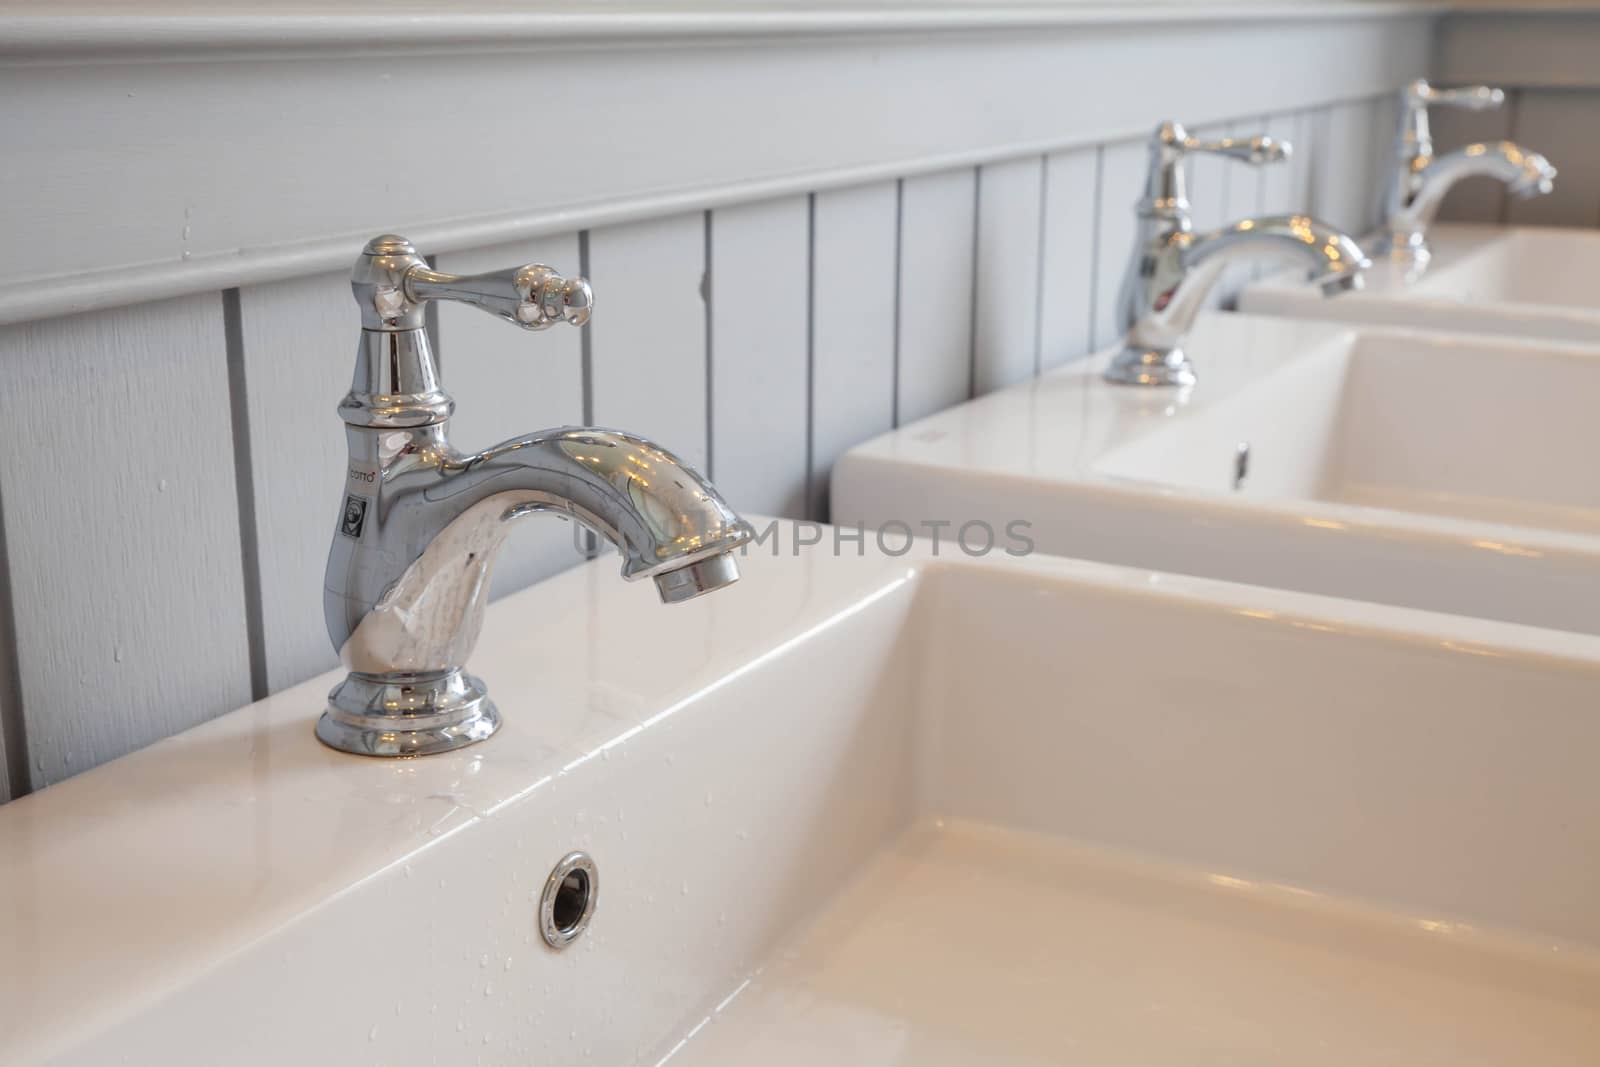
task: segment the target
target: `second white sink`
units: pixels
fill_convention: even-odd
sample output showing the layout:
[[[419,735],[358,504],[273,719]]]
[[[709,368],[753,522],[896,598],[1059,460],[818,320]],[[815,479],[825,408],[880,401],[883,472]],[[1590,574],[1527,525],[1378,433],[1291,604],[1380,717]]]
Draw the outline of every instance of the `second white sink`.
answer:
[[[1366,276],[1365,289],[1328,300],[1296,278],[1280,276],[1247,289],[1239,300],[1242,311],[1335,321],[1399,325],[1527,337],[1600,343],[1600,295],[1593,280],[1600,275],[1600,232],[1566,229],[1465,225],[1436,226],[1429,239],[1435,256],[1428,271],[1413,282],[1381,256]]]
[[[1188,345],[1202,379],[1189,394],[1106,384],[1099,376],[1110,353],[938,415],[861,446],[835,467],[834,521],[868,525],[984,521],[999,529],[1021,519],[1040,551],[1595,633],[1600,631],[1600,480],[1592,472],[1600,435],[1589,409],[1600,388],[1600,348],[1468,338],[1381,328],[1359,330],[1239,315],[1203,317]]]

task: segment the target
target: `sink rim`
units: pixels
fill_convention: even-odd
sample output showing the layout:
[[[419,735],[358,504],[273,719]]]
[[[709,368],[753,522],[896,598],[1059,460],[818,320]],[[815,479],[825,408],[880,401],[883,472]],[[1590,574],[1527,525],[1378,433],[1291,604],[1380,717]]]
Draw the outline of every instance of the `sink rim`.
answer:
[[[1522,303],[1507,299],[1475,299],[1470,302],[1440,292],[1459,270],[1522,239],[1549,239],[1554,236],[1600,247],[1600,233],[1555,227],[1477,223],[1439,223],[1430,234],[1433,263],[1417,283],[1408,283],[1391,262],[1380,256],[1366,273],[1364,289],[1341,295],[1339,307],[1333,307],[1295,275],[1279,273],[1247,286],[1239,296],[1241,311],[1363,324],[1399,324],[1395,316],[1411,313],[1418,329],[1451,332],[1462,320],[1512,336],[1526,336],[1529,330],[1551,329],[1550,338],[1562,337],[1580,343],[1575,334],[1593,335],[1600,330],[1600,307],[1542,303]]]

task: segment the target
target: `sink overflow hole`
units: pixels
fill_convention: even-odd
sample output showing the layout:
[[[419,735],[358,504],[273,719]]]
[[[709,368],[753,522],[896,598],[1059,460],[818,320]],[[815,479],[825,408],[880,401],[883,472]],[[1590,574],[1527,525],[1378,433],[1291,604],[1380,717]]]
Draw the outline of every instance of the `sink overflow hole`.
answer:
[[[1233,475],[1233,489],[1236,491],[1240,490],[1248,477],[1251,447],[1250,442],[1241,442],[1236,445],[1234,458]]]
[[[567,875],[558,888],[553,907],[553,917],[556,927],[563,932],[574,929],[585,911],[589,895],[589,882],[586,874],[579,869]]]
[[[558,950],[566,948],[584,932],[593,916],[598,893],[598,873],[593,859],[584,852],[574,851],[563,858],[552,871],[541,894],[539,921],[542,936],[549,946]]]

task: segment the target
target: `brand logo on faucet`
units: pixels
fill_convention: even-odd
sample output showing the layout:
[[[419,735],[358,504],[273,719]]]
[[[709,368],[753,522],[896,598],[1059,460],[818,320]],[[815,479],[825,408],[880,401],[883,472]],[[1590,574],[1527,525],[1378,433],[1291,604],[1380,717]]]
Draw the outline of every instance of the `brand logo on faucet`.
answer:
[[[369,503],[366,499],[352,495],[348,495],[345,500],[340,528],[340,532],[354,539],[359,539],[363,529]]]

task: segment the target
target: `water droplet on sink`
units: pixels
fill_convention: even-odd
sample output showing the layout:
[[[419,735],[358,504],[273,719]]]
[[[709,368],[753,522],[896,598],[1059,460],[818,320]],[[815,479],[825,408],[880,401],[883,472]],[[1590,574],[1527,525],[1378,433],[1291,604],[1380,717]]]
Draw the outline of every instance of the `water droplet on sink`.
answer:
[[[681,894],[685,896],[689,895],[690,890],[689,883],[686,881],[682,883],[681,890]]]
[[[486,982],[483,989],[483,994],[486,998],[492,996],[493,990],[492,983]]]
[[[480,963],[480,968],[487,968],[489,964],[490,959],[489,955],[486,953],[481,956]]]
[[[464,1020],[458,1020],[456,1024],[456,1028],[457,1032],[461,1032],[465,1030],[465,1025],[466,1025]]]
[[[370,1028],[368,1036],[369,1041],[376,1041],[379,1031],[379,1027],[375,1024]]]
[[[513,960],[509,955],[504,962],[504,970],[508,972],[513,969]]]

